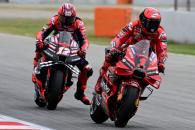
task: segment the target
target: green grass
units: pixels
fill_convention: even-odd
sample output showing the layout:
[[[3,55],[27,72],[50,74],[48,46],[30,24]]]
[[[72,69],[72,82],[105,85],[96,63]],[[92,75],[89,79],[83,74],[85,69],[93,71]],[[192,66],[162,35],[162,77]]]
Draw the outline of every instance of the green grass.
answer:
[[[169,41],[168,44],[168,51],[174,53],[182,54],[186,54],[195,55],[195,44],[186,44],[178,43],[171,41]]]
[[[0,17],[0,32],[13,34],[22,35],[26,36],[35,37],[37,31],[41,30],[42,26],[44,26],[46,25],[48,20],[46,19],[1,19]],[[84,19],[84,22],[87,30],[87,34],[90,41],[92,43],[103,45],[108,45],[110,42],[112,38],[110,37],[95,37],[93,33],[94,33],[94,29],[93,25],[94,21],[92,20],[88,20]],[[195,44],[178,44],[174,42],[170,41],[169,43],[168,41],[168,51],[174,53],[186,54],[195,55]]]
[[[0,17],[0,32],[14,34],[18,35],[22,35],[26,36],[35,37],[36,33],[41,30],[41,28],[47,24],[48,20],[46,19],[15,19],[17,18],[11,19],[1,19]],[[91,43],[95,42],[97,44],[109,44],[111,40],[111,38],[103,37],[95,37],[93,34],[94,31],[93,26],[93,20],[84,20],[85,25],[87,30],[87,35]]]
[[[8,33],[13,34],[28,36],[34,37],[36,33],[37,32],[41,29],[43,25],[47,23],[47,20],[45,19],[0,19],[0,32]]]

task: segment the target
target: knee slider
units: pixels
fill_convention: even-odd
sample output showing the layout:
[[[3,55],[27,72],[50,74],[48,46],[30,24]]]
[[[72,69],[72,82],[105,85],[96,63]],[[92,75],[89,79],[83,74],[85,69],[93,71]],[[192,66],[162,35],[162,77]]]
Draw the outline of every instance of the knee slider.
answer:
[[[85,66],[83,70],[85,73],[87,77],[88,77],[92,76],[93,72],[93,70],[91,66],[87,65],[88,66]]]
[[[90,68],[87,73],[87,77],[89,77],[93,75],[93,70],[94,69]]]

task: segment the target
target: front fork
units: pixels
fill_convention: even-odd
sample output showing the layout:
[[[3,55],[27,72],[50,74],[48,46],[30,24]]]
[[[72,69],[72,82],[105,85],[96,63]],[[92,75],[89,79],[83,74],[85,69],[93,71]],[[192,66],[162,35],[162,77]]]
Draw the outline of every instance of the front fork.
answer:
[[[73,83],[72,78],[72,72],[70,70],[66,69],[65,73],[64,82],[65,80],[64,85],[64,89],[63,93],[64,93],[71,87]]]
[[[39,94],[41,99],[46,100],[47,100],[47,94],[49,82],[51,75],[52,71],[50,67],[45,67],[43,68],[42,68],[38,71],[36,72],[35,70],[36,77],[35,88],[36,90]]]
[[[138,80],[134,79],[133,79],[126,81],[122,81],[122,82],[118,90],[117,97],[117,103],[121,102],[123,98],[126,94],[127,90],[126,92],[127,89],[125,88],[129,87],[133,87],[138,88],[139,92],[137,99],[135,103],[135,104],[138,108],[139,104],[140,98],[142,92],[144,88],[143,84]]]

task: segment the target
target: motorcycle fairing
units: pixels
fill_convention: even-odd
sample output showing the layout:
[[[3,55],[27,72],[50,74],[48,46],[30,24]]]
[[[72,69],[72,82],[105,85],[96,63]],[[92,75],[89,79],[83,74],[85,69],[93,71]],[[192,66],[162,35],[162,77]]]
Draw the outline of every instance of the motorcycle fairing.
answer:
[[[157,58],[156,54],[152,51],[151,50],[149,46],[150,44],[147,42],[143,41],[134,45],[130,45],[127,49],[126,54],[122,60],[116,63],[116,67],[115,72],[117,75],[132,78],[132,77],[134,70],[135,70],[141,67],[146,73],[146,78],[144,78],[144,80],[157,89],[160,87],[161,79],[161,78],[158,71],[157,62]]]
[[[113,95],[117,92],[117,88],[115,85],[114,87],[113,80],[109,79],[111,78],[110,76],[114,74],[115,67],[110,67],[108,71],[103,77],[101,81],[102,91],[102,95],[101,93],[103,100],[102,98],[101,103],[103,107],[103,108],[107,114],[107,115],[111,115],[109,116],[113,117],[112,112],[110,112],[111,108],[110,110],[108,103],[110,102],[111,97],[113,97]]]

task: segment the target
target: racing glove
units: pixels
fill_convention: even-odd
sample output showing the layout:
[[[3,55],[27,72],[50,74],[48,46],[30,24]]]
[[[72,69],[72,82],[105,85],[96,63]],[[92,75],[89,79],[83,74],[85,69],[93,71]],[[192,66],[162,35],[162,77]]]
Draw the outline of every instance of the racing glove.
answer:
[[[115,62],[121,60],[124,55],[124,53],[120,50],[116,48],[112,48],[106,57],[106,61],[109,62],[110,61],[111,62]]]
[[[39,49],[43,49],[44,45],[43,40],[36,40],[36,48]]]
[[[158,69],[159,73],[164,73],[165,69],[165,67],[164,63],[159,63],[158,65]]]
[[[33,64],[33,68],[35,68],[38,64],[38,60],[35,58],[34,57]]]
[[[115,56],[121,53],[121,51],[116,48],[112,48],[110,51],[110,54],[114,56]]]
[[[83,58],[87,57],[86,56],[86,50],[81,49],[78,51],[78,55]]]

